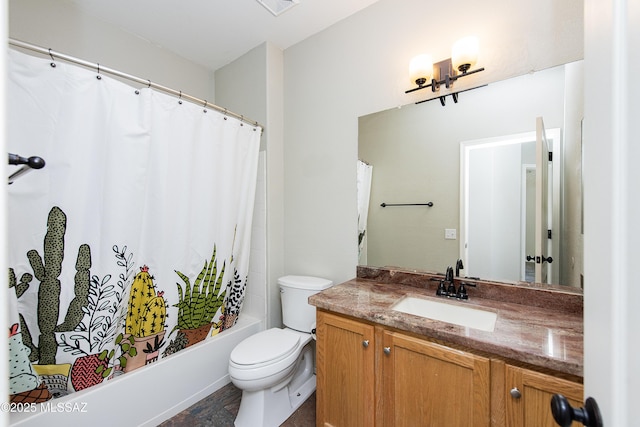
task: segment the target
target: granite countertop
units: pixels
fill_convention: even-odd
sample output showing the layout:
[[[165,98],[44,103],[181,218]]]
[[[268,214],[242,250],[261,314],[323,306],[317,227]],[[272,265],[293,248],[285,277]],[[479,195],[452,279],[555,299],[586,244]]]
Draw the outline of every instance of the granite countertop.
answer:
[[[425,336],[495,355],[500,357],[582,377],[583,373],[583,319],[581,313],[548,308],[473,296],[476,288],[469,288],[470,300],[462,301],[435,296],[435,291],[405,284],[386,283],[371,279],[355,278],[349,281],[332,287],[310,297],[309,303],[319,308]],[[391,306],[405,296],[412,296],[494,311],[497,315],[494,331],[490,332],[438,321],[392,310]]]

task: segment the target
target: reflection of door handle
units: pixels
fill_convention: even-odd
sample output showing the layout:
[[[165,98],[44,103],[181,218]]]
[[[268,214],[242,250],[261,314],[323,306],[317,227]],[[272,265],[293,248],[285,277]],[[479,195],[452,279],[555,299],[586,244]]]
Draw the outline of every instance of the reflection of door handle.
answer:
[[[550,256],[545,258],[543,254],[542,257],[538,256],[535,257],[535,262],[538,264],[546,262],[551,263],[553,262],[553,258]],[[529,260],[528,258],[530,257],[527,257],[528,261]]]
[[[527,255],[526,257],[526,261],[534,261],[535,259],[535,257],[533,256]]]

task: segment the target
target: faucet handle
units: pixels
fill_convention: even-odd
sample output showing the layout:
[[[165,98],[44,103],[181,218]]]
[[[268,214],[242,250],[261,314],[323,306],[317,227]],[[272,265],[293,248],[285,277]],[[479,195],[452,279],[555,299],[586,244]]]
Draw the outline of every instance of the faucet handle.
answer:
[[[467,300],[469,298],[467,293],[466,286],[469,286],[476,287],[477,285],[473,283],[463,282],[461,282],[458,291],[456,295],[455,295],[457,299],[463,300]]]
[[[467,290],[466,289],[464,281],[463,283],[461,283],[458,289],[458,291],[456,295],[456,298],[462,300],[467,300],[468,298]]]
[[[447,289],[446,296],[451,297],[456,297],[457,295],[457,294],[454,282],[452,281],[448,283],[450,284],[449,285]]]

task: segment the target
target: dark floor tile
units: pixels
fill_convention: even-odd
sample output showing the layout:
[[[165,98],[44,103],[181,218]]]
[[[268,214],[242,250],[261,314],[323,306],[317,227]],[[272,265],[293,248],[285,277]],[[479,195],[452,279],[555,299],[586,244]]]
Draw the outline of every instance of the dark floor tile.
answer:
[[[230,383],[161,424],[160,427],[181,427],[185,426],[212,427],[233,427],[233,423],[238,412],[241,398],[241,391]],[[282,424],[282,427],[311,427],[315,426],[315,392],[300,407],[293,415]]]
[[[316,423],[316,401],[315,392],[282,424],[282,427],[314,427]]]

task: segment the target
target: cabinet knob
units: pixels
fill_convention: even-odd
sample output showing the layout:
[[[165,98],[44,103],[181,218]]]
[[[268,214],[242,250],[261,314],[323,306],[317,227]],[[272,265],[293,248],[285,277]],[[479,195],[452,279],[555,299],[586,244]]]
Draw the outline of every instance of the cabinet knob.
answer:
[[[383,351],[386,355],[390,355],[391,352],[391,348],[389,347],[384,347]]]
[[[513,398],[517,399],[521,398],[522,395],[520,391],[517,387],[515,387],[510,390],[510,394]]]
[[[369,340],[363,340],[362,344],[363,346],[363,347],[367,348],[369,345]]]

